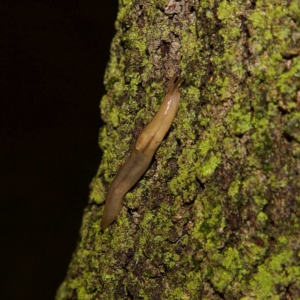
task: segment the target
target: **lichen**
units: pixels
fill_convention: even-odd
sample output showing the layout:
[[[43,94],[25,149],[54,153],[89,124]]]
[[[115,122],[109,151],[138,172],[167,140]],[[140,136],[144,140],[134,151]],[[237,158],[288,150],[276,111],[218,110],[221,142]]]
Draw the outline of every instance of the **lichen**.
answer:
[[[300,297],[299,245],[298,241],[300,189],[299,171],[300,147],[299,81],[300,69],[299,51],[295,52],[299,41],[300,13],[296,0],[291,0],[288,4],[278,1],[257,0],[253,6],[250,1],[220,1],[214,0],[178,2],[166,1],[120,1],[116,24],[117,32],[111,47],[111,55],[105,75],[106,94],[101,101],[101,113],[106,124],[100,133],[99,142],[103,155],[100,167],[92,182],[89,204],[84,214],[78,247],[72,260],[66,280],[59,289],[56,299],[70,299],[74,292],[78,299],[218,299],[280,299]],[[168,79],[177,69],[185,79],[182,88],[178,114],[169,132],[157,152],[149,169],[141,180],[124,198],[124,206],[115,223],[102,233],[99,227],[107,187],[132,147],[138,133],[151,119],[160,104],[166,89]],[[176,10],[174,14],[168,14],[165,9],[169,3]]]

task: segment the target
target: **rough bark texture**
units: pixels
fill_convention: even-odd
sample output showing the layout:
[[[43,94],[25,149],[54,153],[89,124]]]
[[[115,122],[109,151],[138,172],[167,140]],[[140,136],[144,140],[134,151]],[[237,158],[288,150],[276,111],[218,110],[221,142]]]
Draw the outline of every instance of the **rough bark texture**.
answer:
[[[120,0],[116,26],[117,32],[112,43],[111,54],[105,77],[107,93],[101,101],[101,112],[106,125],[101,131],[99,141],[103,156],[97,175],[92,181],[89,203],[84,213],[80,238],[65,280],[57,292],[57,299],[300,299],[300,78],[300,13],[298,0],[223,1],[211,0]],[[169,78],[178,69],[185,78],[178,114],[167,136],[158,150],[148,172],[125,197],[122,212],[112,226],[102,233],[99,226],[108,186],[131,149],[139,132],[152,118],[164,95]]]

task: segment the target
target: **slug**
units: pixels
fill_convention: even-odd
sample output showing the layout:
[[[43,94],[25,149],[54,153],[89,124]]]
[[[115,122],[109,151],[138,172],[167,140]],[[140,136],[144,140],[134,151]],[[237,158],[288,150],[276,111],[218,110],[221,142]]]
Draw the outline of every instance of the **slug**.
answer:
[[[178,73],[175,73],[168,84],[168,89],[160,107],[155,115],[148,125],[142,131],[137,139],[135,146],[133,150],[113,180],[108,190],[106,198],[105,206],[100,226],[102,230],[108,227],[116,218],[122,208],[123,202],[123,198],[128,191],[135,185],[148,168],[157,149],[160,145],[165,135],[169,129],[177,113],[180,96],[179,87],[183,80],[179,77]]]

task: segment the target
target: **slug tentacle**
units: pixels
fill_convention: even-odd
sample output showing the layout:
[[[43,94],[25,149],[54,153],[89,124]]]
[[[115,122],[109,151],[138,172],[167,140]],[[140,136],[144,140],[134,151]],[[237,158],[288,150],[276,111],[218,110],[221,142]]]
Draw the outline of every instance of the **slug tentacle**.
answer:
[[[122,208],[123,202],[123,198],[128,191],[135,185],[148,168],[155,152],[161,143],[165,135],[169,129],[177,113],[179,100],[180,98],[179,87],[183,80],[175,72],[168,85],[168,90],[157,112],[151,121],[142,131],[137,140],[133,150],[113,180],[109,188],[106,198],[105,206],[100,226],[103,229],[107,228],[116,218]]]

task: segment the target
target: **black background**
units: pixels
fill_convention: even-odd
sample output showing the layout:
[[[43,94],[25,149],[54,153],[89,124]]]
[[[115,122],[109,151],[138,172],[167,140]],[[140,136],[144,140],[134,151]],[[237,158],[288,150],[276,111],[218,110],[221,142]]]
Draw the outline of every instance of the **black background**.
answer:
[[[117,11],[117,1],[70,0],[48,1],[41,0],[1,1],[0,6],[0,167],[1,174],[0,181],[0,223],[1,235],[0,272],[1,278],[0,299],[8,300],[13,299],[53,299],[58,286],[64,279],[72,253],[75,249],[83,210],[87,203],[89,190],[88,186],[96,172],[101,158],[101,153],[98,147],[98,134],[101,123],[99,105],[101,98],[104,93],[103,76],[109,56],[109,47],[115,31],[114,27]]]

